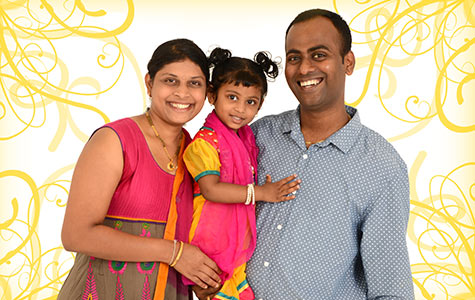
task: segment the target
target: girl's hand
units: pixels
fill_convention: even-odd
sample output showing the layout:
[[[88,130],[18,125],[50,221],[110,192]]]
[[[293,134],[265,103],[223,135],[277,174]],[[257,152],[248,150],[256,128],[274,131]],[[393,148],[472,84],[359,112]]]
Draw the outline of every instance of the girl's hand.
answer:
[[[191,287],[197,297],[201,300],[208,300],[213,299],[216,294],[218,293],[222,286],[221,284],[218,288],[210,287],[207,289],[203,289],[200,287],[196,285],[195,285]]]
[[[182,255],[174,267],[176,271],[177,271],[195,283],[203,289],[207,289],[209,286],[217,288],[222,284],[219,276],[220,270],[216,263],[209,258],[196,246],[189,244],[184,244]]]
[[[287,201],[295,198],[295,195],[292,193],[299,189],[301,181],[300,179],[295,180],[297,176],[296,173],[292,175],[273,183],[270,175],[268,173],[266,176],[266,182],[263,186],[256,187],[256,201],[274,202],[278,202]],[[259,191],[259,195],[257,194]],[[290,196],[286,196],[290,194]]]

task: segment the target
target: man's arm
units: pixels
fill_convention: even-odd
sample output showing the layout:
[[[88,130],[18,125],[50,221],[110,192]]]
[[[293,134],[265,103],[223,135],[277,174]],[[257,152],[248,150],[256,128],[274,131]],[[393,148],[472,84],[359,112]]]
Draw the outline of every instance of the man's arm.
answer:
[[[366,280],[368,287],[368,299],[414,299],[413,283],[406,241],[407,226],[409,215],[409,186],[407,168],[402,161],[399,166],[392,169],[388,178],[384,179],[386,183],[383,187],[379,197],[368,208],[361,228],[362,236],[360,248]]]

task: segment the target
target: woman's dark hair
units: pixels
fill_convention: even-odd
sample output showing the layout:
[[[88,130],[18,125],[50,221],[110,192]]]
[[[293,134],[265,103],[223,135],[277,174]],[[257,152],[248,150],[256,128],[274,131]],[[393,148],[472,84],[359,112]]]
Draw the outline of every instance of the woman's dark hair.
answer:
[[[206,78],[207,83],[209,80],[209,69],[206,55],[204,53],[195,43],[187,39],[175,39],[166,42],[158,46],[154,52],[147,66],[148,72],[152,81],[158,71],[168,64],[181,61],[188,59],[190,60],[199,66]]]
[[[348,25],[344,19],[339,15],[331,11],[326,10],[322,9],[311,9],[301,13],[291,22],[286,31],[286,37],[291,27],[296,24],[313,19],[317,17],[324,17],[330,20],[335,27],[339,33],[341,38],[341,49],[340,53],[342,58],[351,50],[352,38],[350,29]]]
[[[276,78],[279,72],[277,63],[272,60],[270,54],[266,52],[258,52],[254,57],[254,61],[246,58],[237,57],[233,57],[230,51],[218,47],[212,51],[208,59],[210,68],[213,68],[210,89],[211,92],[216,94],[221,85],[228,83],[233,83],[237,86],[242,85],[246,87],[255,86],[261,90],[262,95],[261,100],[261,105],[267,92],[267,81],[266,76],[273,79]]]

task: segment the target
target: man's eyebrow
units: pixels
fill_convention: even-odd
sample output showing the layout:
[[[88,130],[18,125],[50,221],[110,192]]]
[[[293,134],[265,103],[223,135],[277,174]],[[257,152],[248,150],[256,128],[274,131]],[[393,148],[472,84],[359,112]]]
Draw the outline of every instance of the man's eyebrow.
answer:
[[[293,54],[298,54],[301,52],[295,49],[291,49],[287,51],[286,54],[286,55]]]
[[[320,50],[322,49],[330,51],[330,50],[327,46],[323,45],[319,45],[312,47],[307,50],[307,52],[312,52],[316,50]]]
[[[324,50],[330,51],[330,50],[327,46],[323,45],[317,45],[307,49],[306,53],[307,52],[312,52],[314,51],[323,49]],[[297,54],[301,53],[301,51],[294,49],[289,49],[286,53],[286,55],[293,54]]]

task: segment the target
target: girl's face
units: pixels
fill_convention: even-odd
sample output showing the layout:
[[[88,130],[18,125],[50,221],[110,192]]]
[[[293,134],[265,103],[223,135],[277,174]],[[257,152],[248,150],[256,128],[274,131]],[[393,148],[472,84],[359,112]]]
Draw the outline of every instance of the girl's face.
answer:
[[[148,73],[145,77],[145,81],[148,93],[151,98],[151,112],[159,118],[158,122],[163,122],[170,125],[182,126],[196,116],[202,108],[206,97],[206,90],[207,88],[205,76],[198,65],[186,58],[184,61],[175,62],[167,64],[155,74],[153,82]]]
[[[208,98],[215,107],[216,114],[224,124],[235,131],[251,122],[259,110],[262,96],[260,89],[255,86],[246,87],[242,85],[236,86],[233,82],[221,85],[216,94],[212,93],[208,93]]]

